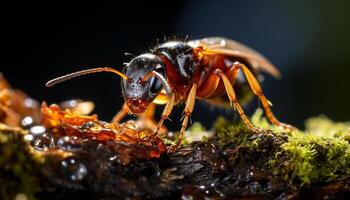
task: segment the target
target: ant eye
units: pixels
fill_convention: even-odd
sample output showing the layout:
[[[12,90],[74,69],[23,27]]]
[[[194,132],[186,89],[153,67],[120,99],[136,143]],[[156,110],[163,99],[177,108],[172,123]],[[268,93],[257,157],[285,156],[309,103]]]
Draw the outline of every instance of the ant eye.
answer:
[[[152,77],[149,81],[149,85],[150,85],[149,90],[153,96],[154,95],[155,95],[159,93],[162,88],[162,83],[158,78],[154,77]]]

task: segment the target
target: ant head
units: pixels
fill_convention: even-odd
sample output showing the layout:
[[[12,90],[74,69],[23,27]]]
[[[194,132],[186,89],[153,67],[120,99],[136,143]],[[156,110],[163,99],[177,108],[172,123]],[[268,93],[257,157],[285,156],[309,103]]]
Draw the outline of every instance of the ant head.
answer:
[[[155,99],[163,88],[170,95],[170,88],[166,81],[166,72],[164,63],[155,55],[151,54],[143,54],[137,57],[136,57],[129,62],[126,66],[124,70],[124,74],[129,78],[122,80],[122,89],[124,96],[126,102],[130,110],[134,114],[139,114],[143,113],[151,102]]]
[[[155,55],[151,54],[144,54],[135,58],[130,61],[125,68],[123,73],[115,69],[107,67],[89,69],[76,72],[65,75],[51,80],[46,83],[47,88],[65,81],[84,75],[96,73],[101,72],[110,72],[116,74],[122,78],[122,90],[124,94],[125,100],[130,110],[134,114],[140,114],[144,112],[148,105],[148,104],[152,102],[160,92],[163,88],[165,90],[167,95],[170,96],[171,90],[166,80],[166,72],[164,63]]]

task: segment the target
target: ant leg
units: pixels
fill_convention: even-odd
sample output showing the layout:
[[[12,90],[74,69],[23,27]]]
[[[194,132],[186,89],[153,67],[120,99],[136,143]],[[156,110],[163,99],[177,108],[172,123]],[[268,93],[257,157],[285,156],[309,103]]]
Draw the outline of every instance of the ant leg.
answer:
[[[282,123],[275,117],[270,107],[270,103],[263,93],[263,91],[259,83],[253,74],[249,69],[248,67],[241,63],[237,62],[235,62],[226,74],[229,72],[233,73],[232,77],[229,74],[229,77],[234,80],[232,81],[234,82],[237,76],[239,68],[240,69],[241,69],[245,75],[251,88],[253,92],[260,100],[262,104],[265,111],[266,115],[270,122],[276,125],[285,129],[294,129],[294,127],[290,125]]]
[[[112,122],[113,123],[118,123],[129,113],[129,109],[126,103],[124,103],[120,111],[113,117]]]
[[[171,146],[168,151],[170,152],[174,152],[181,144],[182,142],[183,136],[187,127],[188,122],[194,108],[195,102],[196,97],[197,83],[193,83],[193,84],[190,91],[188,96],[187,99],[184,111],[184,116],[182,124],[182,128],[181,128],[179,137],[175,145]]]
[[[163,125],[163,123],[167,118],[168,120],[168,118],[172,111],[174,105],[175,97],[174,93],[172,93],[169,100],[168,101],[165,106],[160,120],[159,120],[156,131],[154,133],[153,137],[156,137],[158,135],[159,131]]]
[[[222,80],[223,81],[226,92],[231,103],[232,105],[233,103],[234,107],[238,112],[241,118],[248,128],[255,132],[260,132],[261,130],[253,125],[247,117],[244,112],[244,111],[239,103],[238,103],[235,92],[234,91],[233,86],[231,82],[228,78],[220,69],[216,69],[216,70],[212,71],[217,74]]]

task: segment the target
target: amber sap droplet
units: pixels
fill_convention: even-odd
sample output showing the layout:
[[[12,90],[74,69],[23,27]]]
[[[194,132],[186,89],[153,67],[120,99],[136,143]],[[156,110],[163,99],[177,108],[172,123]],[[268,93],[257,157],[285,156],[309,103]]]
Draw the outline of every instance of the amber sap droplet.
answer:
[[[33,146],[35,150],[40,151],[46,151],[50,149],[54,146],[54,139],[51,134],[45,133],[39,136],[35,139],[34,144]]]
[[[61,165],[63,173],[65,174],[66,178],[72,181],[77,181],[81,180],[86,176],[88,171],[87,170],[86,166],[76,159],[71,157],[69,157],[62,161],[61,160]]]

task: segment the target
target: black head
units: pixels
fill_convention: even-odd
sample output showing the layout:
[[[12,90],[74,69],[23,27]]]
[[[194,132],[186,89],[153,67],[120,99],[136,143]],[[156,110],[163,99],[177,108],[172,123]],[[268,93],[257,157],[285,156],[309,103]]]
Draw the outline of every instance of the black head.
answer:
[[[157,96],[163,88],[166,90],[167,94],[170,94],[170,90],[169,86],[166,81],[166,69],[164,64],[160,58],[153,54],[143,54],[137,57],[136,57],[129,62],[126,66],[123,72],[128,78],[123,80],[121,85],[125,100],[130,110],[134,114],[140,114],[144,112],[148,106]]]

